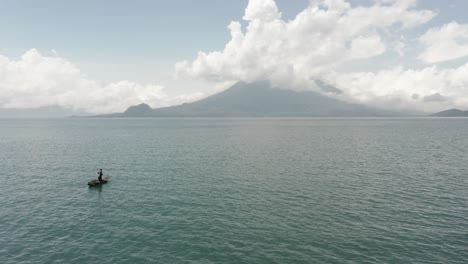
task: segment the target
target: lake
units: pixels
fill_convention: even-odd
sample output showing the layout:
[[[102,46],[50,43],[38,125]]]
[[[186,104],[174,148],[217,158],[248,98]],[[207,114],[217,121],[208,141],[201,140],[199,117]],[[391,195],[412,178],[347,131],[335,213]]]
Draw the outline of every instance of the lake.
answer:
[[[100,119],[0,120],[0,263],[432,263],[466,263],[468,257],[468,119],[394,118],[370,119]],[[87,182],[96,177],[99,167],[113,179],[102,187],[88,187]]]

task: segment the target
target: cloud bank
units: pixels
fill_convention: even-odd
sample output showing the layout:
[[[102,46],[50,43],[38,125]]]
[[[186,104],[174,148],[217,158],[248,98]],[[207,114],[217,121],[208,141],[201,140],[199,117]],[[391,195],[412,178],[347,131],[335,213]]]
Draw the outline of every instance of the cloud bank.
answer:
[[[371,6],[353,6],[346,0],[312,0],[307,8],[290,21],[284,21],[274,0],[250,0],[243,18],[247,24],[245,30],[238,21],[231,22],[229,26],[231,38],[222,51],[202,52],[192,61],[180,61],[175,66],[177,75],[216,82],[269,80],[277,85],[290,87],[294,89],[317,89],[313,80],[323,80],[337,86],[343,92],[342,99],[397,109],[414,109],[428,111],[438,110],[450,106],[468,107],[468,80],[463,76],[468,76],[468,64],[452,69],[445,69],[434,66],[420,69],[406,69],[397,65],[371,72],[340,71],[340,67],[348,63],[375,59],[382,55],[400,57],[405,54],[405,47],[411,44],[404,35],[413,28],[422,26],[438,14],[430,10],[417,9],[417,0],[376,0]],[[418,57],[426,63],[431,63],[454,59],[468,54],[468,47],[465,34],[455,37],[453,31],[465,30],[465,26],[454,23],[442,27],[431,29],[418,40],[425,49]],[[449,47],[452,51],[444,52]]]
[[[429,112],[436,111],[453,107],[458,107],[463,109],[468,108],[468,63],[453,69],[442,69],[436,66],[427,67],[419,70],[405,69],[402,66],[376,72],[335,73],[327,78],[334,79],[338,87],[347,87],[346,92],[348,96],[358,101],[367,103],[374,106],[383,106],[394,109],[414,109]]]
[[[31,49],[17,60],[12,60],[0,54],[0,108],[36,108],[53,105],[95,113],[106,113],[123,111],[129,106],[141,103],[146,103],[154,107],[166,106],[189,100],[194,96],[199,96],[199,94],[189,95],[181,95],[177,97],[169,97],[165,92],[163,87],[159,85],[146,85],[125,80],[116,82],[104,83],[85,78],[77,67],[63,58],[42,56],[36,49]]]
[[[297,15],[295,19],[287,22],[281,19],[281,14],[273,0],[250,0],[245,12],[244,19],[249,23],[244,34],[240,22],[231,22],[229,28],[232,39],[221,52],[200,52],[195,60],[191,62],[185,61],[176,64],[176,71],[180,74],[216,81],[223,80],[241,80],[248,81],[273,78],[280,79],[290,77],[297,81],[307,81],[311,78],[320,77],[324,72],[328,72],[346,61],[370,58],[384,53],[388,48],[383,39],[383,31],[397,31],[423,24],[430,20],[436,14],[427,10],[416,10],[411,8],[416,4],[414,0],[394,1],[379,1],[373,6],[352,8],[350,4],[343,0],[332,0],[312,1],[308,7]]]

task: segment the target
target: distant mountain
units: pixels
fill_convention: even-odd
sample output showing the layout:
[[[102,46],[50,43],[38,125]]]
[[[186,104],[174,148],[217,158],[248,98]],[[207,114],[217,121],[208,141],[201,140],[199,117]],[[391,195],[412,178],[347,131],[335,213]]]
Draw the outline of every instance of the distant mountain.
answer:
[[[365,117],[388,116],[397,116],[401,114],[380,109],[345,102],[328,97],[312,91],[305,91],[299,92],[275,88],[271,88],[268,82],[259,82],[247,84],[241,82],[222,92],[193,103],[188,103],[176,106],[152,109],[147,105],[143,104],[136,106],[132,106],[123,113],[95,116],[96,117]],[[339,91],[332,91],[336,93]]]
[[[318,87],[324,92],[327,93],[338,94],[342,94],[343,92],[339,89],[329,84],[319,80],[316,80],[315,82]]]
[[[78,115],[81,116],[90,114],[82,111],[75,111],[75,110],[58,106],[47,106],[45,107],[36,108],[20,109],[12,108],[4,109],[0,109],[0,118],[16,118],[14,119],[21,118],[33,118],[31,119],[38,118],[62,118],[74,115]]]
[[[129,107],[122,115],[126,116],[127,117],[151,117],[153,110],[149,105],[145,104],[139,104],[141,105],[133,106]]]
[[[464,111],[457,109],[451,109],[436,113],[435,113],[430,116],[434,117],[468,117],[468,111]]]

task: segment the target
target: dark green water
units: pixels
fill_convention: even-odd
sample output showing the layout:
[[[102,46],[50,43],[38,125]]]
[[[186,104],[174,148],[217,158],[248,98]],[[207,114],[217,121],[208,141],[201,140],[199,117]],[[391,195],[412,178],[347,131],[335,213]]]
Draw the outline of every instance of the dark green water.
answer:
[[[0,263],[466,263],[468,257],[468,119],[227,119],[71,120],[0,120]],[[87,181],[96,177],[97,170],[102,167],[105,174],[113,177],[111,182],[101,188],[88,188]]]

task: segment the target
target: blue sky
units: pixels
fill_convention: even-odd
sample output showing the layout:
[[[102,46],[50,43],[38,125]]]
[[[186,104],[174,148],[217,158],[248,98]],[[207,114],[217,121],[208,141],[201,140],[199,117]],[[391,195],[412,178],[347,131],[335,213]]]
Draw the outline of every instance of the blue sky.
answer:
[[[248,0],[236,1],[202,0],[194,1],[183,0],[163,1],[153,0],[127,1],[117,0],[83,1],[43,0],[24,0],[8,1],[2,0],[0,12],[0,44],[2,54],[17,55],[33,47],[43,50],[55,49],[73,56],[91,56],[104,59],[117,57],[128,58],[137,57],[145,59],[149,56],[170,60],[181,59],[192,56],[199,50],[221,49],[229,38],[226,27],[231,20],[241,20]],[[468,8],[468,2],[463,0],[425,0],[419,2],[419,7],[438,10],[439,15],[427,25],[446,23],[454,20],[467,23],[468,19],[465,12]],[[309,4],[307,0],[276,0],[277,4],[286,20],[291,19]],[[362,0],[360,1],[351,1],[354,5],[367,4],[372,1]]]
[[[126,46],[148,50],[154,50],[153,42],[172,43],[162,46],[171,51],[175,49],[190,52],[197,49],[222,47],[228,37],[225,27],[232,20],[239,20],[242,16],[248,0],[236,1],[200,0],[196,1],[178,0],[169,1],[147,0],[134,1],[110,0],[93,1],[89,0],[75,1],[52,0],[48,1],[40,0],[17,0],[15,1],[0,1],[1,6],[0,13],[0,30],[5,33],[1,38],[2,50],[9,50],[28,49],[31,45],[47,49],[54,47],[61,47],[76,51],[99,48],[107,49],[109,44],[113,44],[114,48],[128,54],[130,50]],[[440,15],[434,20],[434,24],[456,20],[462,22],[468,19],[464,13],[468,5],[467,1],[459,0],[448,0],[442,5],[440,0],[421,0],[419,6],[436,10],[441,10]],[[291,19],[308,4],[308,0],[277,0],[277,4],[285,19]],[[176,41],[195,41],[189,46],[176,43]],[[145,43],[138,45],[131,41],[132,37]],[[352,1],[353,4],[366,4],[371,1]],[[112,54],[114,49],[107,51]],[[158,54],[167,54],[162,51]],[[81,45],[76,42],[86,44]]]
[[[62,56],[85,66],[89,64],[107,64],[111,63],[171,66],[179,60],[195,57],[198,51],[207,50],[222,49],[229,38],[229,32],[225,29],[231,20],[241,20],[248,0],[236,1],[200,0],[196,1],[182,0],[165,1],[151,0],[130,1],[114,0],[94,1],[90,0],[76,1],[53,0],[49,1],[33,0],[19,0],[17,1],[0,1],[0,33],[0,54],[11,56],[19,56],[31,48],[35,48],[47,55],[53,48]],[[307,5],[307,0],[277,1],[286,18],[292,17]]]
[[[182,80],[174,80],[174,64],[183,61],[194,62],[199,61],[197,53],[204,50],[207,54],[214,51],[222,51],[231,38],[230,32],[227,28],[231,21],[241,21],[243,33],[247,33],[249,22],[242,19],[249,0],[231,1],[207,0],[190,1],[186,0],[160,1],[140,0],[141,1],[106,0],[96,1],[30,0],[0,1],[0,54],[12,61],[18,60],[31,49],[35,49],[44,57],[59,57],[73,64],[85,78],[99,82],[113,82],[123,80],[148,85],[152,84],[164,86],[171,97],[186,92],[186,85],[195,87],[192,92],[200,96],[216,89],[200,91],[204,86],[220,87],[202,76],[191,76]],[[460,0],[420,0],[416,6],[409,9],[428,10],[438,14],[428,21],[404,31],[401,37],[406,41],[405,56],[397,56],[393,53],[386,52],[367,59],[351,60],[340,64],[335,70],[349,71],[354,68],[362,71],[379,70],[394,66],[400,66],[417,69],[430,66],[417,57],[423,47],[416,40],[430,29],[440,27],[454,21],[461,25],[468,24],[468,17],[464,14],[468,7],[468,1]],[[282,20],[286,22],[294,20],[297,14],[309,7],[310,0],[276,0],[275,3],[282,14]],[[466,62],[467,58],[463,57],[437,62],[436,66],[442,68],[458,67]],[[362,6],[369,7],[376,3],[371,0],[351,0],[352,7]],[[384,41],[389,51],[392,39]],[[394,29],[388,28],[378,28],[379,33]],[[391,0],[398,2],[407,2],[412,0]],[[254,0],[266,3],[272,0]],[[394,31],[393,36],[401,31]],[[219,79],[226,80],[222,75]],[[339,81],[332,83],[338,85]]]
[[[186,0],[163,1],[155,0],[124,1],[120,0],[105,0],[95,1],[91,0],[75,1],[51,0],[29,0],[7,1],[0,0],[0,35],[0,54],[16,59],[32,48],[38,49],[43,55],[53,55],[52,50],[78,66],[84,75],[95,80],[114,81],[125,79],[145,83],[162,82],[171,88],[169,93],[175,94],[189,86],[202,89],[208,84],[191,80],[173,81],[174,63],[180,60],[196,57],[197,51],[222,49],[230,37],[226,26],[233,20],[241,20],[249,0],[233,1],[205,0],[194,1]],[[292,18],[308,4],[308,0],[298,0],[290,1],[280,0],[279,4],[285,17]]]

